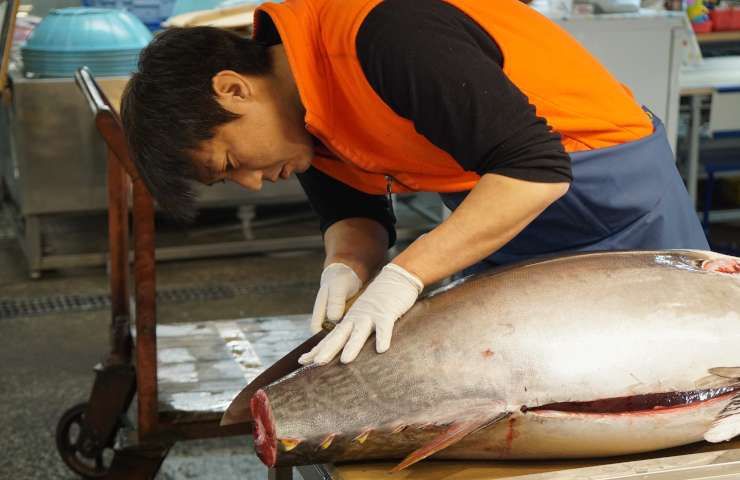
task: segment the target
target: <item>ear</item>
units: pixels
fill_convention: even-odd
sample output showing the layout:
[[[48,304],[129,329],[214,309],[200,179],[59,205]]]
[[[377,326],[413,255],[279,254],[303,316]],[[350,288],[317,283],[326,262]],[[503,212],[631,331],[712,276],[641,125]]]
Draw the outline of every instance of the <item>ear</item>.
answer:
[[[217,73],[212,79],[212,86],[215,97],[224,108],[234,113],[243,113],[242,110],[253,98],[254,92],[254,85],[250,78],[230,70],[225,70]]]

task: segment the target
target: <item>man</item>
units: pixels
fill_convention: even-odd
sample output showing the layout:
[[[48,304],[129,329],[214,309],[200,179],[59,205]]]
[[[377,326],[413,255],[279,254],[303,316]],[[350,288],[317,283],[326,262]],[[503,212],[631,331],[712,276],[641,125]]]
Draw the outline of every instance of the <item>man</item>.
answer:
[[[325,318],[340,320],[347,302],[386,261],[386,251],[395,240],[390,192],[437,191],[454,213],[384,266],[351,307],[342,321],[319,345],[300,359],[301,363],[325,364],[341,352],[341,362],[351,362],[374,331],[378,353],[389,349],[394,322],[414,304],[423,287],[481,261],[500,264],[557,252],[615,249],[709,248],[673,161],[662,124],[648,112],[584,48],[552,22],[516,0],[288,0],[282,4],[265,4],[256,12],[254,41],[206,27],[164,32],[142,53],[139,72],[133,76],[123,99],[122,114],[131,150],[143,177],[161,207],[182,218],[191,210],[189,182],[231,181],[258,191],[264,179],[275,181],[296,173],[320,217],[327,257],[311,325],[317,331]]]

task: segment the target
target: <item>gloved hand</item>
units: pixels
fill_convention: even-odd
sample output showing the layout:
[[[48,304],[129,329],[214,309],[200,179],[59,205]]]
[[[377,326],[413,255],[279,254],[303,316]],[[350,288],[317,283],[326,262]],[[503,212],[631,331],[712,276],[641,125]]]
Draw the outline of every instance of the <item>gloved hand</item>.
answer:
[[[322,324],[327,318],[334,322],[338,322],[344,314],[346,302],[349,298],[356,294],[362,286],[362,282],[353,269],[342,263],[332,263],[323,270],[320,281],[320,287],[315,302],[310,327],[313,334],[317,333],[322,329]]]
[[[325,338],[310,351],[299,358],[299,363],[306,365],[313,363],[323,365],[332,360],[340,350],[344,349],[340,358],[343,363],[349,363],[355,359],[372,332],[376,332],[376,352],[381,353],[389,350],[394,322],[413,306],[424,287],[421,280],[398,265],[389,262],[354,303],[344,318]]]

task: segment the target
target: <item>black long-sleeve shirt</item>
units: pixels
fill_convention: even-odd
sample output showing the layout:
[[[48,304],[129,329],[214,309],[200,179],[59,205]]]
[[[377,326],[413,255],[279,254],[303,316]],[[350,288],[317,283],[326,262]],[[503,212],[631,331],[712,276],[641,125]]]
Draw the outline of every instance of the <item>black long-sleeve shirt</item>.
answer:
[[[357,55],[366,78],[379,97],[397,114],[413,122],[415,129],[437,147],[447,152],[466,170],[481,174],[492,173],[534,182],[562,182],[571,180],[570,159],[560,142],[560,138],[535,111],[525,95],[509,80],[503,70],[503,56],[495,40],[472,19],[455,7],[441,0],[385,0],[374,8],[364,20],[356,39]],[[395,240],[394,223],[383,196],[366,194],[336,180],[314,168],[297,176],[321,220],[322,232],[334,223],[346,218],[364,217],[376,220],[388,229],[390,244]],[[267,26],[259,40],[272,45],[280,42],[276,30]]]

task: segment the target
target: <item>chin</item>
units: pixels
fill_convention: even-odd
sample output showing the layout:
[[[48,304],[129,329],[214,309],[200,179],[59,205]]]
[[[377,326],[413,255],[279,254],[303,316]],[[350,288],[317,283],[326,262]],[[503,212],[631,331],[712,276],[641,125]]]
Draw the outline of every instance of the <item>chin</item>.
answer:
[[[298,173],[303,173],[310,168],[313,157],[313,148],[310,153],[296,162],[295,167],[295,171]]]
[[[299,173],[303,173],[307,171],[310,167],[311,165],[311,161],[309,160],[304,162],[303,162],[299,165],[296,167],[295,172]]]

